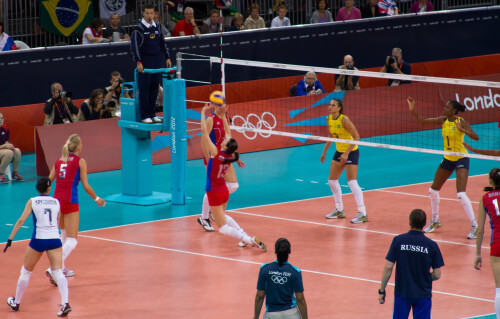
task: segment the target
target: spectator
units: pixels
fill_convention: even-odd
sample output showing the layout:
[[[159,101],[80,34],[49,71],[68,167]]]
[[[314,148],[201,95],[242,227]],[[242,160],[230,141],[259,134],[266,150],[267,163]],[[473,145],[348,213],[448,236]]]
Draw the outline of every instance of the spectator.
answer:
[[[216,33],[220,32],[220,15],[219,10],[215,9],[210,10],[210,15],[208,21],[206,21],[203,25],[201,29],[201,33],[204,34],[212,33]]]
[[[344,3],[344,7],[340,8],[337,15],[336,20],[337,21],[343,21],[350,20],[361,19],[361,14],[360,10],[355,7],[354,6],[354,0],[345,0]]]
[[[409,12],[412,13],[425,12],[434,11],[434,10],[432,2],[431,2],[427,0],[417,0],[419,1],[415,1],[410,8]]]
[[[184,8],[186,1],[184,0],[163,0],[163,3],[166,3],[168,7],[168,12],[167,19],[169,15],[171,17],[168,19],[169,29],[173,30],[174,26],[175,28],[175,24],[185,18],[184,17],[183,13],[185,9]]]
[[[378,5],[380,14],[384,16],[390,16],[397,15],[399,14],[399,10],[396,5],[395,0],[379,0]]]
[[[397,262],[394,295],[393,318],[408,318],[411,309],[413,308],[414,318],[431,318],[431,308],[432,282],[441,278],[441,268],[444,264],[438,244],[424,235],[423,228],[426,223],[426,216],[425,212],[419,209],[414,209],[410,215],[410,225],[411,229],[408,233],[399,235],[394,238],[386,257],[386,263],[382,274],[381,287],[379,290],[379,300],[380,304],[385,303],[386,291],[385,291],[387,283],[391,276],[395,264]],[[428,271],[432,268],[432,272]]]
[[[411,75],[411,66],[407,62],[403,61],[402,56],[402,50],[399,48],[394,48],[392,51],[392,56],[387,56],[385,64],[380,71],[381,72]],[[402,84],[408,84],[412,81],[399,80],[395,80],[389,79],[387,86],[396,86]]]
[[[308,319],[307,306],[304,296],[304,291],[301,272],[299,268],[291,265],[288,261],[289,254],[291,253],[291,246],[289,241],[285,238],[279,238],[275,244],[275,253],[277,257],[276,261],[262,265],[259,272],[254,310],[254,319],[259,318],[264,298],[266,302],[266,312],[263,317],[266,319],[275,318],[304,319]]]
[[[296,96],[300,96],[318,94],[324,93],[323,87],[319,81],[317,81],[316,74],[311,71],[306,73],[306,75],[303,80],[300,81],[297,86]]]
[[[333,22],[333,18],[331,12],[328,10],[326,10],[326,0],[319,0],[317,4],[317,10],[314,11],[312,15],[311,22],[312,23],[316,23]]]
[[[335,75],[335,92],[351,90],[358,90],[360,89],[358,81],[359,81],[359,76],[347,75]],[[358,70],[354,65],[354,58],[350,55],[346,55],[344,58],[344,64],[338,67],[339,69]]]
[[[184,19],[177,22],[174,28],[173,32],[173,36],[186,36],[193,35],[193,33],[196,37],[200,37],[200,31],[194,19],[194,12],[193,8],[187,6],[184,12]]]
[[[291,24],[289,18],[286,17],[287,11],[287,9],[285,5],[280,5],[278,8],[278,16],[277,16],[273,19],[271,24],[271,28],[281,27],[290,26]]]
[[[243,24],[243,17],[238,11],[233,17],[232,23],[229,29],[229,31],[234,31],[245,30],[245,28]]]
[[[118,32],[120,40],[125,41],[130,41],[130,37],[122,26],[120,26],[120,16],[115,13],[110,16],[110,24],[108,28],[104,29],[102,33],[102,37],[109,41],[114,41],[113,36],[114,32]]]
[[[25,181],[18,172],[21,160],[21,152],[19,148],[15,148],[13,144],[9,143],[9,131],[8,127],[4,123],[4,117],[2,113],[0,113],[0,183],[7,183],[10,181],[4,176],[7,166],[12,162],[12,181]]]
[[[120,109],[121,101],[120,99],[123,87],[124,80],[122,79],[121,74],[117,71],[113,71],[110,76],[110,81],[111,85],[105,88],[104,93],[105,94],[104,99],[109,102],[113,101],[115,103],[115,107],[112,110],[112,117],[116,117],[116,112]],[[124,98],[131,98],[131,97],[128,91],[124,91]]]
[[[78,117],[78,121],[85,121],[101,119],[106,118],[111,118],[113,113],[116,111],[116,103],[111,101],[106,103],[105,106],[103,102],[104,94],[104,90],[100,89],[94,89],[91,93],[89,98],[82,102],[79,113]]]
[[[170,37],[171,35],[171,34],[167,28],[166,29],[165,25],[161,24],[161,17],[159,12],[155,12],[154,19],[154,21],[158,23],[161,27],[164,37]]]
[[[44,108],[45,118],[44,125],[48,125],[66,123],[76,122],[77,120],[76,116],[80,110],[76,107],[71,100],[71,92],[64,92],[61,84],[56,82],[51,85],[52,98],[46,101]]]
[[[259,5],[255,3],[254,2],[251,6],[251,13],[249,17],[245,20],[244,25],[246,29],[253,29],[266,28],[265,23],[262,17],[259,16]]]
[[[84,30],[82,37],[82,44],[90,44],[95,43],[106,42],[107,40],[102,37],[102,32],[104,25],[104,24],[100,18],[94,18],[94,19],[91,25]]]
[[[17,50],[18,48],[15,44],[13,40],[8,34],[4,32],[4,24],[2,20],[0,20],[0,51],[6,51]]]
[[[137,64],[139,97],[139,106],[141,122],[148,124],[157,123],[161,123],[162,119],[156,116],[156,111],[155,104],[158,94],[158,88],[161,81],[161,74],[157,73],[153,74],[148,73],[144,73],[144,68],[148,68],[155,69],[164,67],[171,68],[172,64],[167,46],[159,24],[153,21],[155,11],[153,5],[147,3],[143,10],[143,18],[132,33],[131,46],[131,50],[134,60]]]
[[[368,0],[368,4],[367,2],[361,9],[361,17],[364,18],[371,18],[375,17],[384,16],[380,12],[378,5],[378,0]]]

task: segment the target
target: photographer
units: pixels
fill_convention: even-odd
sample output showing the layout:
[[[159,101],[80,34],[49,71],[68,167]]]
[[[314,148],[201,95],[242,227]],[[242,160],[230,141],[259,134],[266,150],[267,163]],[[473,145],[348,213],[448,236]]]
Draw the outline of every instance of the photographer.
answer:
[[[360,88],[358,83],[359,79],[359,76],[347,75],[339,74],[341,75],[335,75],[335,92],[345,91],[350,90],[359,90]],[[344,58],[344,64],[338,67],[340,69],[355,70],[359,70],[354,67],[354,58],[350,55],[346,55]]]
[[[83,101],[80,108],[80,112],[78,116],[78,120],[81,121],[98,120],[96,119],[111,118],[112,116],[112,109],[115,108],[116,103],[112,101],[107,101],[103,99],[104,93],[103,89],[94,89],[91,93],[89,99]]]
[[[72,93],[63,91],[63,88],[61,84],[56,82],[51,85],[52,98],[46,101],[44,109],[45,117],[44,125],[48,125],[66,123],[77,122],[76,116],[80,110],[76,107],[71,100]]]
[[[116,112],[120,109],[120,99],[124,81],[121,76],[121,74],[117,71],[113,71],[110,76],[110,80],[111,86],[105,87],[105,95],[104,99],[111,102],[112,101],[116,104],[111,109],[112,118],[116,116]],[[129,92],[125,92],[123,97],[130,98]]]
[[[392,56],[387,56],[385,64],[380,71],[384,73],[391,73],[411,75],[411,65],[402,60],[402,50],[399,48],[394,48],[392,51]],[[395,80],[389,79],[387,86],[396,86],[402,84],[408,84],[412,81],[407,81]]]
[[[297,85],[296,96],[311,95],[325,93],[321,84],[317,79],[316,74],[313,72],[307,72],[306,75],[303,80],[300,81]]]

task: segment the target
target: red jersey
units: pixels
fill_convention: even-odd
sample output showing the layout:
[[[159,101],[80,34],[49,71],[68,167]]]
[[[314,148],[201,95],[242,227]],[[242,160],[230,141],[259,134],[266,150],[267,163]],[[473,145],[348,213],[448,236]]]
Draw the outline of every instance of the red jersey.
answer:
[[[56,185],[54,195],[53,197],[57,199],[62,203],[78,204],[78,194],[77,187],[80,181],[80,170],[79,163],[80,157],[74,154],[69,153],[67,162],[62,161],[62,157],[57,160],[55,164],[56,180]]]
[[[494,242],[500,241],[500,190],[494,190],[486,193],[483,197],[483,205],[485,210],[490,218],[490,224],[492,229],[492,233],[491,244],[496,243]]]
[[[224,141],[225,137],[225,130],[224,126],[223,119],[219,117],[214,113],[210,115],[213,119],[213,125],[212,129],[210,133],[210,138],[212,142],[217,148],[219,150],[220,150],[222,142]],[[227,120],[227,116],[226,114],[226,118]]]
[[[224,159],[231,159],[232,155],[226,153],[220,150],[215,158],[210,158],[207,165],[207,182],[205,190],[208,192],[220,192],[227,191],[227,187],[224,178],[228,169],[231,164],[229,163],[223,164]]]

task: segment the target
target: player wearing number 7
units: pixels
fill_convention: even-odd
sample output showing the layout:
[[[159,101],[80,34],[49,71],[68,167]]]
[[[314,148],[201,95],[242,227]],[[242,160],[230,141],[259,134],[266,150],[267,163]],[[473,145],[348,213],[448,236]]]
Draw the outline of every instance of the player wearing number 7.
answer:
[[[471,203],[465,192],[468,178],[470,158],[465,157],[445,155],[435,174],[434,180],[429,190],[432,213],[432,218],[429,226],[423,230],[428,233],[442,226],[439,217],[439,191],[450,176],[456,169],[456,179],[457,197],[471,223],[471,231],[467,236],[468,240],[476,238],[477,223],[474,214]],[[465,112],[465,106],[454,100],[446,102],[443,112],[443,116],[432,118],[424,118],[418,114],[415,108],[415,101],[412,97],[408,97],[407,100],[410,111],[419,123],[423,125],[433,125],[437,124],[442,125],[442,133],[444,144],[444,151],[463,153],[467,153],[467,151],[462,143],[465,135],[476,141],[480,139],[468,123],[461,117],[457,116],[458,112]]]
[[[66,317],[71,310],[68,301],[68,283],[62,271],[62,245],[59,235],[58,220],[60,209],[60,204],[58,200],[50,196],[51,182],[47,177],[42,177],[37,182],[36,187],[40,195],[29,199],[21,216],[16,223],[8,239],[4,252],[10,247],[15,236],[23,224],[31,215],[33,216],[34,230],[31,240],[25,252],[24,261],[17,284],[16,295],[7,299],[7,303],[13,311],[18,311],[24,293],[28,285],[32,273],[36,265],[44,252],[46,252],[53,270],[52,274],[59,289],[61,296],[61,310],[57,315],[61,317]]]
[[[67,140],[62,149],[62,155],[56,162],[50,173],[49,178],[52,182],[56,179],[56,185],[54,193],[54,198],[58,199],[61,205],[61,210],[62,216],[59,221],[59,225],[61,230],[61,238],[63,245],[63,272],[66,277],[70,277],[74,275],[74,271],[66,269],[64,262],[71,252],[77,246],[77,239],[79,224],[78,184],[81,180],[84,189],[90,197],[94,199],[100,208],[105,205],[105,201],[97,196],[89,184],[87,177],[87,165],[85,160],[78,155],[82,150],[82,143],[80,138],[77,134],[73,134]],[[46,272],[46,274],[53,285],[57,285],[49,268]]]
[[[239,156],[236,151],[238,147],[236,140],[232,138],[229,130],[225,132],[225,137],[220,146],[220,151],[211,140],[207,128],[205,115],[210,106],[208,104],[203,107],[201,114],[201,128],[202,136],[201,140],[202,148],[209,151],[210,157],[207,164],[207,183],[205,188],[211,212],[218,227],[220,233],[237,238],[247,244],[255,246],[266,251],[266,245],[256,237],[251,238],[236,222],[233,218],[225,215],[229,194],[228,188],[225,181],[225,176],[231,163],[238,160]],[[227,118],[223,117],[224,126],[227,126]]]

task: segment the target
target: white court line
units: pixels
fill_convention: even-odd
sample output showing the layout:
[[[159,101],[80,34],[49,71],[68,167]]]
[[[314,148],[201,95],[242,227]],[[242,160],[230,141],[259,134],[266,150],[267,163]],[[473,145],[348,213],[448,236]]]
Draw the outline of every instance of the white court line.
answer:
[[[412,196],[429,198],[429,196],[427,195],[423,195],[410,193],[393,191],[387,190],[383,190],[381,189],[377,191],[384,192],[398,194]],[[440,197],[441,200],[458,201],[458,199]],[[479,202],[475,201],[470,201],[470,202],[475,204],[479,204]]]
[[[257,262],[238,259],[225,257],[194,252],[183,250],[169,248],[150,245],[129,242],[99,237],[84,235],[79,235],[83,237],[111,242],[123,244],[167,251],[180,253],[211,258],[223,260],[232,261],[250,264],[258,265],[262,265],[262,263]],[[346,279],[350,279],[354,280],[380,284],[380,281],[358,277],[349,276],[324,272],[308,270],[300,268],[302,272],[304,272]],[[439,291],[433,290],[433,293],[440,294],[474,300],[490,302],[494,302],[494,300],[487,299],[463,295]],[[388,283],[388,285],[394,286],[394,283]]]
[[[280,217],[258,214],[250,213],[238,211],[238,210],[229,209],[226,211],[250,216],[267,218],[271,219],[282,220],[286,221],[303,223],[321,226],[331,227],[335,228],[351,230],[387,235],[394,236],[400,235],[397,233],[392,233],[381,231],[351,227],[322,223],[318,222],[310,221]],[[436,239],[430,238],[437,242],[457,245],[473,247],[475,248],[477,246],[474,244],[467,244],[456,242]],[[482,246],[483,249],[489,249],[489,247]]]
[[[491,315],[495,316],[497,314],[493,313],[489,313],[491,314],[477,315],[479,316],[469,317],[464,317],[459,319],[469,319],[480,318],[484,318],[486,316],[493,316]]]

